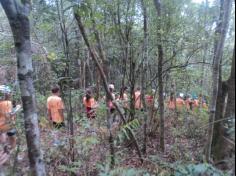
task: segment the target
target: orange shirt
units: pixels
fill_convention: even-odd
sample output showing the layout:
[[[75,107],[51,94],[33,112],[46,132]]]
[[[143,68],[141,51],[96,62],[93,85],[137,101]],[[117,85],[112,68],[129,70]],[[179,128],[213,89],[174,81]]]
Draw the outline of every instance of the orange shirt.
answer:
[[[183,107],[185,104],[184,100],[180,98],[177,98],[176,100],[176,104],[177,108],[181,108],[179,109],[183,108]]]
[[[141,91],[136,91],[135,94],[135,107],[136,109],[140,109],[144,107],[143,106],[141,100]]]
[[[173,100],[171,101],[170,99],[168,102],[168,108],[172,110],[176,109],[175,108],[175,101]]]
[[[61,98],[57,96],[53,95],[54,96],[50,96],[47,100],[47,107],[48,109],[51,113],[52,121],[58,123],[60,123],[64,121],[64,120],[60,113],[59,114],[59,110],[63,110],[64,108],[64,104]]]
[[[94,98],[90,98],[88,102],[86,99],[86,97],[83,98],[83,103],[85,107],[94,108],[94,107],[96,104],[96,102]]]
[[[199,100],[194,100],[193,103],[194,108],[195,107],[199,107]]]
[[[12,106],[12,102],[10,101],[0,101],[0,130],[3,130],[9,127],[7,127],[8,125],[8,121],[12,120],[10,118],[9,120],[7,114],[11,112],[13,107]]]

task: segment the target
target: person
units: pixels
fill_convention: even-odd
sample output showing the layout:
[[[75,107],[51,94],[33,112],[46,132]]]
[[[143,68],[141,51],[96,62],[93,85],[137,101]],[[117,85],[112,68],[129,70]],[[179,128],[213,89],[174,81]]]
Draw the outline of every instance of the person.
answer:
[[[168,104],[168,108],[171,110],[175,110],[175,106],[174,93],[172,92],[169,99]]]
[[[186,107],[187,110],[191,110],[192,112],[193,108],[193,102],[188,94],[186,97],[185,103]]]
[[[135,93],[134,92],[135,104],[135,109],[140,110],[142,110],[143,106],[141,99],[141,88],[139,87],[137,87]]]
[[[97,107],[97,103],[92,95],[92,93],[91,89],[87,89],[86,92],[86,94],[84,98],[83,99],[83,103],[86,108],[87,117],[90,119],[94,119],[96,116],[95,108]]]
[[[113,114],[115,111],[115,107],[112,101],[110,99],[108,103],[108,107],[109,109],[111,114]],[[109,92],[111,93],[113,100],[115,100],[115,93],[114,95],[115,86],[112,84],[111,84],[107,87],[109,88]]]
[[[14,149],[16,146],[16,131],[14,127],[15,121],[15,112],[13,112],[13,106],[11,100],[10,102],[11,92],[10,87],[3,85],[1,86],[0,87],[0,92],[2,96],[1,95],[0,102],[0,131],[6,131],[7,129],[7,139],[10,145],[10,149]]]
[[[178,110],[180,110],[184,107],[185,103],[181,95],[177,97],[179,98],[176,99],[176,106]]]
[[[195,98],[193,101],[193,109],[195,109],[199,108],[199,103],[200,105],[198,98]]]
[[[61,98],[60,97],[60,89],[58,86],[56,86],[51,89],[52,95],[48,97],[47,102],[48,117],[50,121],[56,129],[59,129],[65,126],[64,119],[64,104]]]
[[[126,87],[124,87],[121,89],[121,93],[118,99],[124,103],[124,107],[128,108],[128,97],[127,90],[128,92],[128,87],[124,86]]]

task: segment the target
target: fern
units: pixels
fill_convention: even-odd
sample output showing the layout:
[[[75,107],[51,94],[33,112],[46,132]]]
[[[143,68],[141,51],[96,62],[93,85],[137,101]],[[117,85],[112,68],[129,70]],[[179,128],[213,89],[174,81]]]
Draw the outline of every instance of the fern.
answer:
[[[131,121],[121,127],[121,131],[118,134],[118,139],[121,143],[122,142],[126,139],[130,140],[130,132],[134,134],[134,130],[138,129],[140,126],[139,120],[137,119],[135,119]]]

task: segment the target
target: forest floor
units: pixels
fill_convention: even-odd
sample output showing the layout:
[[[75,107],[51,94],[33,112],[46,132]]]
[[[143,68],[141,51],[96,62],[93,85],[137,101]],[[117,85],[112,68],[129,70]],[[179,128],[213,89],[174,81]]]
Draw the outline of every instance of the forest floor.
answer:
[[[72,160],[73,153],[70,149],[71,145],[72,144],[66,129],[64,129],[57,131],[51,128],[47,125],[41,125],[41,143],[44,154],[45,162],[47,170],[47,175],[52,176],[64,176],[71,175],[68,173],[76,173],[76,175],[81,176],[89,175],[94,176],[107,172],[109,160],[109,144],[107,139],[108,137],[106,127],[99,124],[95,120],[91,122],[84,118],[80,123],[76,123],[75,127],[74,148],[74,163]],[[175,119],[171,114],[166,118],[165,125],[165,153],[160,152],[158,131],[155,135],[148,135],[146,155],[143,155],[144,161],[145,162],[141,163],[136,151],[133,146],[129,144],[127,140],[120,143],[115,140],[116,165],[115,167],[117,170],[127,168],[144,169],[149,173],[153,175],[169,173],[172,169],[173,172],[176,162],[187,163],[199,163],[202,159],[203,148],[204,146],[205,134],[204,130],[198,128],[205,122],[201,119],[195,119],[192,121],[188,119],[188,121],[184,120],[184,117],[179,118],[177,124]],[[6,165],[7,170],[11,172],[11,175],[28,175],[29,169],[26,144],[23,133],[18,138],[18,149],[12,155],[10,160]],[[136,138],[141,149],[142,147],[143,136],[141,127],[136,130]],[[55,143],[55,139],[59,139],[59,143]]]

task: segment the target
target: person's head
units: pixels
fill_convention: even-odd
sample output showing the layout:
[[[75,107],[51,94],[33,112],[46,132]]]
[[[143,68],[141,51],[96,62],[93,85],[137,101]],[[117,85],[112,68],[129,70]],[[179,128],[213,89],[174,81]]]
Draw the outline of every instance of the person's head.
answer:
[[[58,86],[54,86],[51,90],[52,94],[57,95],[59,96],[60,94],[60,88]]]
[[[10,100],[11,96],[11,90],[9,86],[4,85],[0,85],[0,100],[2,101],[6,100]]]
[[[124,87],[121,89],[122,93],[124,93],[128,91],[128,87],[124,86],[126,87]]]
[[[141,91],[141,89],[142,88],[138,87],[137,86],[136,91]]]
[[[154,89],[153,88],[151,94],[154,95],[156,94],[156,90]],[[163,93],[164,96],[167,94]]]
[[[184,98],[184,94],[183,93],[179,93],[179,94],[178,98],[183,99]]]
[[[90,89],[86,89],[86,101],[87,101],[91,100],[89,99],[92,98],[92,90]]]
[[[11,98],[11,93],[6,93],[5,96],[5,100],[10,100]]]
[[[114,92],[115,86],[113,84],[109,84],[109,86],[108,87],[110,92]]]

